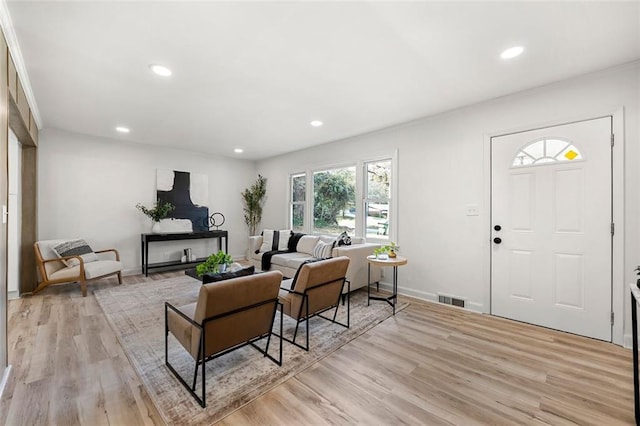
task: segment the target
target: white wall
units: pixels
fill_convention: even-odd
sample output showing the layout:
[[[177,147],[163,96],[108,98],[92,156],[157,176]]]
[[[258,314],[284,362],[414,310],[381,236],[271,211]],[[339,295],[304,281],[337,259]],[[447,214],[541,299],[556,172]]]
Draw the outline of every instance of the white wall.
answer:
[[[412,122],[407,124],[258,162],[258,172],[267,177],[272,188],[265,207],[263,226],[277,228],[286,226],[287,210],[287,181],[289,173],[304,169],[307,164],[330,164],[364,158],[377,152],[389,152],[398,148],[399,180],[399,227],[396,239],[410,263],[399,271],[401,292],[428,299],[441,292],[466,299],[472,309],[489,312],[490,286],[488,278],[489,260],[489,219],[487,161],[489,152],[485,137],[509,130],[523,130],[540,125],[548,125],[613,113],[624,106],[625,170],[625,283],[634,281],[633,269],[640,261],[638,246],[640,210],[638,192],[639,129],[640,65],[637,63],[573,79]],[[466,204],[480,205],[480,216],[465,216]],[[630,334],[629,313],[625,312],[625,333]],[[628,291],[624,291],[624,310],[628,311]]]
[[[156,168],[186,171],[209,175],[209,212],[221,211],[227,219],[221,229],[229,230],[229,252],[235,257],[244,257],[248,233],[243,217],[240,193],[256,179],[254,162],[212,156],[184,151],[75,134],[47,128],[40,133],[38,160],[38,240],[76,237],[85,238],[94,250],[113,247],[119,249],[126,273],[140,273],[140,234],[150,232],[152,222],[135,208],[137,202],[151,207],[155,201]],[[177,260],[182,254],[182,248],[189,247],[199,256],[207,255],[218,247],[214,241],[191,241],[152,243],[150,261]]]

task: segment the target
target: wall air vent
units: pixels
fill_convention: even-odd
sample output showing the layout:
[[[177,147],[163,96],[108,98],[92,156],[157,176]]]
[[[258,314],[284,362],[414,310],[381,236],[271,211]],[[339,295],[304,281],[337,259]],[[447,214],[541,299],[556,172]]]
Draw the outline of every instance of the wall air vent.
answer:
[[[465,301],[462,299],[457,298],[448,296],[439,295],[437,300],[441,303],[447,304],[455,306],[464,308],[465,306]]]

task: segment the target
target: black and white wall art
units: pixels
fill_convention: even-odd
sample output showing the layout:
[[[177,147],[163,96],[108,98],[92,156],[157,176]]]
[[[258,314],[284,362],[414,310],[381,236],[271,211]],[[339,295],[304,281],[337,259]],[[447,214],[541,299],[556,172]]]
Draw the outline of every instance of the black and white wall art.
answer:
[[[209,226],[208,191],[208,175],[163,169],[157,169],[157,202],[170,202],[175,208],[169,214],[169,219],[161,220],[161,229],[165,232],[190,232],[207,231]]]

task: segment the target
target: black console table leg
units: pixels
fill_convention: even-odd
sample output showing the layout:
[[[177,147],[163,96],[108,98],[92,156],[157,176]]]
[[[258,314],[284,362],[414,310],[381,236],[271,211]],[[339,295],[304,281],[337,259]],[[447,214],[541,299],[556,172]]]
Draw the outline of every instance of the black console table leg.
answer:
[[[640,388],[638,366],[638,336],[637,313],[637,301],[632,292],[631,297],[632,328],[633,354],[634,393],[635,419],[637,425],[640,425]]]

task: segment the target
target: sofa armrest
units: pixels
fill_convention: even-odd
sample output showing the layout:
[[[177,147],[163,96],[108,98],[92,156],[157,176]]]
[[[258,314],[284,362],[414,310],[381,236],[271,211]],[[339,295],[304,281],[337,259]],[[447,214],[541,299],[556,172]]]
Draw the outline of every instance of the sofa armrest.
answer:
[[[335,247],[332,253],[333,257],[342,256],[346,256],[350,258],[350,262],[347,271],[346,278],[351,284],[351,290],[353,290],[366,286],[368,274],[368,267],[367,256],[371,255],[375,249],[380,247],[380,244],[372,243],[365,243],[346,246]],[[371,281],[372,283],[380,280],[381,272],[380,268],[376,266],[371,266]]]
[[[380,247],[380,244],[372,243],[365,243],[361,244],[354,244],[352,245],[335,247],[332,253],[332,257],[345,256],[352,258],[358,257],[365,258],[368,256],[373,254],[374,250]]]
[[[263,237],[260,235],[256,236],[250,236],[249,239],[249,247],[248,249],[250,253],[255,253],[255,251],[260,249],[261,246],[263,241]]]

